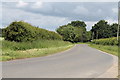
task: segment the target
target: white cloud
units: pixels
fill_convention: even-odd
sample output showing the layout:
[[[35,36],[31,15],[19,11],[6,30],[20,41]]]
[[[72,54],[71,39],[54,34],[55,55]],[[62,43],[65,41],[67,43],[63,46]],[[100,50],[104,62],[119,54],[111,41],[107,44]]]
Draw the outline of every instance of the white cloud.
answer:
[[[15,6],[20,7],[24,7],[28,5],[28,3],[27,2],[19,1],[18,0],[18,4]]]
[[[32,8],[41,8],[43,4],[43,2],[42,1],[39,1],[35,2],[32,6]]]
[[[93,28],[91,27],[95,25],[94,24],[98,23],[95,21],[88,21],[86,22],[85,22],[87,26],[86,29],[87,27],[87,31],[91,30]]]
[[[119,0],[42,0],[40,1],[49,2],[119,2]],[[17,0],[0,0],[3,2],[17,2]],[[40,0],[23,0],[27,2],[33,2],[38,1]]]
[[[73,11],[77,14],[87,14],[88,12],[88,11],[85,7],[81,6],[77,6],[75,10]]]
[[[117,20],[109,19],[107,20],[106,20],[109,24],[118,23],[118,21]]]
[[[114,13],[118,13],[118,8],[112,8],[112,10]]]
[[[35,13],[44,15],[49,16],[65,17],[70,18],[68,19],[73,20],[75,19],[80,20],[80,19],[84,21],[96,21],[104,19],[106,19],[106,17],[113,19],[117,19],[117,17],[116,13],[114,13],[115,11],[116,10],[112,8],[118,8],[117,7],[117,3],[66,3],[62,2],[64,3],[46,2],[43,3],[39,1],[37,2],[33,2],[28,4],[26,7],[18,8],[19,9],[23,10],[27,12]],[[15,3],[10,3],[8,4],[8,3],[4,5],[11,8],[16,8]],[[111,10],[113,9],[113,11]]]
[[[93,24],[95,24],[99,21],[88,21],[86,22],[85,22],[87,26],[86,29],[87,27],[87,31],[91,30],[93,28],[91,27],[95,25]],[[109,23],[107,24],[111,24],[110,25],[114,23],[118,23],[118,21],[116,20],[110,19],[105,20]]]
[[[4,8],[3,13],[3,25],[5,25],[1,27],[3,27],[8,26],[11,22],[15,21],[19,21],[22,20],[26,22],[30,23],[35,26],[40,26],[38,27],[43,28],[49,30],[55,31],[55,29],[61,25],[64,25],[68,23],[70,21],[66,18],[61,17],[49,16],[38,14],[27,12],[17,9],[12,9]],[[15,14],[13,15],[13,13],[17,13]],[[10,15],[11,15],[13,16],[9,16]]]
[[[58,26],[66,24],[71,21],[76,20],[81,20],[86,22],[87,26],[87,30],[90,30],[93,25],[100,20],[104,20],[103,19],[110,21],[108,22],[111,23],[117,22],[117,15],[115,13],[117,12],[117,8],[116,4],[118,3],[53,3],[45,3],[45,2],[43,3],[39,1],[38,2],[28,3],[21,1],[20,0],[16,6],[16,3],[7,3],[3,4],[3,21],[2,19],[4,26],[9,24],[11,22],[15,20],[24,20],[32,24],[32,25],[39,26],[42,28],[44,28],[50,30],[55,30]],[[14,12],[14,16],[13,14]],[[10,16],[11,15],[13,16]]]

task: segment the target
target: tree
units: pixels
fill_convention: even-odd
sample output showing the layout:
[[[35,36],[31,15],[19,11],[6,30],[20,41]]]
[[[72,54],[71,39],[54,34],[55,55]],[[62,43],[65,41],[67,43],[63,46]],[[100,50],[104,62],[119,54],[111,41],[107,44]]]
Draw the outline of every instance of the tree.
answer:
[[[83,32],[82,28],[74,27],[70,25],[66,26],[62,26],[57,29],[57,31],[62,37],[63,35],[63,39],[64,41],[77,42],[83,41],[83,39],[84,39],[82,34]]]
[[[111,30],[112,34],[111,32],[112,37],[117,37],[117,33],[118,25],[117,23],[113,23],[111,26]],[[119,33],[120,35],[120,32]]]
[[[104,20],[100,20],[98,23],[93,26],[92,27],[91,31],[92,31],[93,34],[94,32],[94,39],[106,38],[113,37],[109,34],[111,34],[111,27],[108,23],[108,22]]]
[[[81,21],[73,21],[67,25],[71,25],[75,27],[86,27],[86,26],[85,22]]]
[[[88,37],[87,36],[86,27],[85,29],[86,24],[84,22],[78,21],[72,21],[72,22],[67,24],[67,25],[60,26],[56,31],[62,36],[63,36],[63,40],[73,42],[83,42],[87,41]]]
[[[86,41],[90,41],[92,38],[92,32],[91,31],[87,31],[86,34]]]

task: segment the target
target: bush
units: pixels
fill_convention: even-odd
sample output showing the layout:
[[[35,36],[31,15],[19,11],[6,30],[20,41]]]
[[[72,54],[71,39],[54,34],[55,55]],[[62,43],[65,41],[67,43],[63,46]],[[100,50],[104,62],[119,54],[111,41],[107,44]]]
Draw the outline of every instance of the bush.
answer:
[[[32,41],[40,39],[44,39],[47,40],[45,39],[50,40],[61,40],[62,38],[60,35],[54,32],[43,29],[33,26],[30,24],[23,21],[17,21],[19,22],[14,21],[16,22],[12,22],[8,27],[3,30],[3,33],[5,40],[13,41],[17,42],[21,42]]]
[[[118,42],[116,37],[111,37],[113,38],[109,38],[99,39],[94,40],[91,42],[95,44],[106,45],[118,45]]]

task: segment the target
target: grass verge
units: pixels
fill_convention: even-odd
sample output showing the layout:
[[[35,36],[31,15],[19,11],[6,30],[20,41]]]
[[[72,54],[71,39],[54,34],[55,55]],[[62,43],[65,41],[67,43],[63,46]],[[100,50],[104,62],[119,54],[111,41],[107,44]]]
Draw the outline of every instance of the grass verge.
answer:
[[[40,40],[38,41],[32,42],[16,43],[17,42],[2,41],[2,56],[0,56],[0,60],[5,61],[17,59],[29,58],[36,57],[46,56],[49,55],[59,52],[66,50],[74,46],[75,45],[69,42],[62,41],[52,40]]]
[[[100,50],[111,54],[114,55],[118,56],[118,46],[114,45],[115,46],[107,45],[99,45],[93,44],[89,44],[89,46]]]
[[[90,42],[89,46],[111,54],[116,56],[119,56],[118,51],[119,49],[118,49],[119,48],[117,45],[111,46],[111,45],[96,45],[96,44],[91,44]],[[117,77],[120,77],[120,74],[119,73]],[[120,71],[120,68],[118,69],[118,73]],[[120,62],[120,61],[119,61]],[[119,64],[120,64],[120,63]]]

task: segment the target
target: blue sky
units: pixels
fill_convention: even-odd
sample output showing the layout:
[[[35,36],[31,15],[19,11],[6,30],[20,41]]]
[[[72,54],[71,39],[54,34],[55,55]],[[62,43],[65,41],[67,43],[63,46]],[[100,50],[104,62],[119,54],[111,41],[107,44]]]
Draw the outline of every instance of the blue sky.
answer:
[[[39,26],[41,28],[47,29],[50,30],[55,31],[55,29],[62,25],[63,25],[75,20],[79,20],[84,21],[87,25],[87,30],[90,30],[92,26],[93,25],[98,22],[98,21],[103,19],[107,20],[110,24],[115,23],[117,23],[118,9],[117,4],[119,3],[115,2],[43,2],[39,1],[35,2],[27,2],[19,1],[17,2],[3,2],[2,5],[2,27],[8,26],[11,22],[16,21],[22,20],[31,23],[32,25]],[[1,7],[1,3],[0,5]]]

